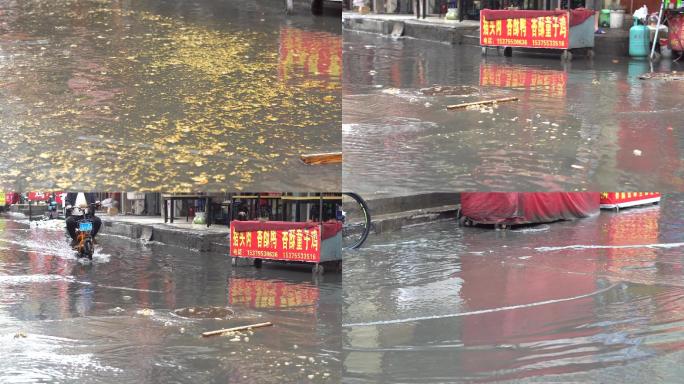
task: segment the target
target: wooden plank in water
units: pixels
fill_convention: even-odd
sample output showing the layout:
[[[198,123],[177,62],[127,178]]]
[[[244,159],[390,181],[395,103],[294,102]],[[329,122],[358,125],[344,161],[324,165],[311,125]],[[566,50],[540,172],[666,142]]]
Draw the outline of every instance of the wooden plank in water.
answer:
[[[302,154],[300,158],[303,162],[310,165],[333,164],[338,164],[342,163],[342,152],[331,152],[329,153],[306,154]]]
[[[242,326],[205,332],[201,334],[203,337],[207,337],[219,335],[223,334],[223,333],[239,331],[249,330],[257,328],[272,326],[273,324],[270,322],[264,322],[266,323],[261,323]]]
[[[507,98],[496,99],[490,100],[486,100],[474,102],[458,104],[454,105],[448,105],[447,110],[461,109],[466,108],[471,106],[482,105],[486,105],[499,103],[506,102],[516,101],[519,99],[516,97],[509,97]]]

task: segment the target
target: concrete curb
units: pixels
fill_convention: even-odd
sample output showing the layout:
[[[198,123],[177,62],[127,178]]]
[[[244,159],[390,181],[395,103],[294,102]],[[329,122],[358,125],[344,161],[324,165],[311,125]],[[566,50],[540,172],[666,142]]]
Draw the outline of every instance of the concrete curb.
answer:
[[[425,223],[440,220],[455,218],[460,207],[460,193],[445,193],[431,193],[391,197],[368,198],[367,202],[371,216],[373,233],[378,234],[389,231],[399,230],[407,226]]]
[[[480,27],[472,25],[437,25],[418,20],[412,20],[408,19],[402,20],[377,19],[366,17],[357,17],[353,14],[343,13],[343,28],[360,31],[385,35],[390,35],[396,24],[403,28],[403,36],[419,39],[440,42],[446,42],[452,44],[462,44],[466,35],[472,34]]]
[[[365,197],[370,211],[372,215],[385,215],[395,213],[453,205],[460,203],[460,194],[449,192],[436,192],[434,193],[427,193],[403,196],[383,197]]]
[[[460,204],[437,207],[427,209],[421,209],[372,217],[372,229],[373,233],[378,234],[391,231],[396,231],[408,226],[427,223],[441,220],[454,219],[457,217],[457,213],[460,208]]]
[[[143,240],[154,241],[173,246],[204,252],[228,252],[229,245],[227,235],[223,233],[204,233],[198,230],[193,230],[177,229],[161,224],[141,224],[104,219],[101,231],[102,234],[116,235],[138,240]]]

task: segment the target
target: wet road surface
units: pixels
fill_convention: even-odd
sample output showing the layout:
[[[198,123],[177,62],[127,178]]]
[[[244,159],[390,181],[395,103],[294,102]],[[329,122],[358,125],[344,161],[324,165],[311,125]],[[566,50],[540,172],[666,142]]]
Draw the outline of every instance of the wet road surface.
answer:
[[[48,382],[99,383],[125,382],[164,383],[192,382],[213,383],[239,382],[252,383],[278,383],[286,381],[340,382],[341,275],[327,274],[315,283],[309,269],[287,269],[266,265],[260,270],[243,266],[232,269],[226,255],[198,253],[155,243],[146,244],[115,236],[101,236],[91,265],[80,264],[69,250],[61,228],[29,228],[27,220],[0,220],[0,383]],[[200,332],[268,321],[275,326],[257,330],[238,341],[225,337],[201,338]],[[231,309],[234,313],[214,313],[207,318],[190,315],[188,310],[176,314],[175,310],[190,307],[218,307]]]
[[[562,222],[498,231],[488,228],[459,228],[454,220],[412,227],[370,238],[368,244],[345,257],[343,326],[345,383],[383,382],[487,382],[495,380],[529,382],[679,382],[684,372],[681,362],[684,354],[684,195],[664,196],[662,205],[611,212],[572,222]]]
[[[4,101],[0,108],[0,154],[2,186],[16,190],[24,188],[105,190],[112,189],[235,190],[239,189],[340,190],[341,166],[305,166],[299,159],[300,154],[341,150],[341,102],[340,97],[341,45],[339,10],[315,18],[301,5],[292,16],[285,16],[283,1],[208,1],[153,0],[144,2],[81,0],[0,0],[0,96]]]
[[[564,67],[557,56],[538,56],[515,53],[512,58],[497,56],[493,51],[482,59],[479,47],[449,45],[410,39],[397,40],[351,31],[344,31],[343,123],[344,185],[353,185],[360,194],[397,195],[433,191],[524,190],[681,190],[684,186],[682,112],[684,108],[684,81],[638,80],[639,76],[649,71],[649,62],[620,58],[616,63],[609,59],[596,58],[593,62],[579,57]],[[520,101],[500,104],[496,107],[446,111],[448,105],[517,96]],[[434,95],[426,95],[420,90],[434,85],[455,87]],[[661,71],[684,70],[682,64],[662,63],[654,69]]]

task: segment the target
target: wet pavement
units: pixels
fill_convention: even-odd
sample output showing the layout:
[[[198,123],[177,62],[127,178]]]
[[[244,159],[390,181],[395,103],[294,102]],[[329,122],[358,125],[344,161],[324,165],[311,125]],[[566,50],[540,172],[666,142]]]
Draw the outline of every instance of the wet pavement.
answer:
[[[660,205],[609,212],[581,220],[515,228],[507,231],[496,231],[492,228],[460,227],[452,220],[417,226],[369,238],[367,245],[345,257],[343,325],[345,383],[411,383],[512,381],[517,382],[581,382],[666,383],[682,381],[684,353],[684,195],[665,195]]]
[[[450,45],[410,39],[397,40],[353,31],[344,31],[343,123],[344,185],[352,185],[359,194],[391,196],[435,191],[522,190],[657,190],[678,191],[684,187],[682,112],[684,108],[684,81],[640,80],[639,76],[651,70],[648,62],[623,58],[618,60],[577,58],[567,65],[562,64],[558,56],[544,56],[516,53],[510,58],[498,56],[494,49],[483,59],[479,47]],[[515,96],[520,101],[500,104],[496,107],[446,111],[448,105]],[[684,71],[683,64],[662,62],[653,68],[658,71]],[[420,91],[433,85],[454,87],[431,95]]]
[[[92,264],[79,263],[67,246],[63,230],[54,225],[29,228],[27,220],[0,218],[0,383],[51,382],[95,383],[126,382],[165,383],[189,382],[216,383],[236,382],[253,383],[280,383],[285,381],[340,382],[341,275],[328,273],[314,281],[309,269],[287,268],[265,264],[261,271],[247,265],[232,268],[226,255],[199,253],[154,243],[145,244],[114,236],[100,236]],[[269,321],[275,326],[256,330],[239,338],[220,336],[202,339],[201,332]]]
[[[304,165],[298,157],[303,153],[340,151],[341,98],[340,93],[341,43],[339,11],[312,17],[305,6],[297,6],[295,15],[285,16],[283,1],[207,1],[156,0],[144,1],[52,0],[0,0],[0,96],[4,101],[0,109],[0,154],[2,187],[15,190],[60,188],[95,190],[237,190],[241,189],[316,190],[340,190],[340,165],[312,167]]]

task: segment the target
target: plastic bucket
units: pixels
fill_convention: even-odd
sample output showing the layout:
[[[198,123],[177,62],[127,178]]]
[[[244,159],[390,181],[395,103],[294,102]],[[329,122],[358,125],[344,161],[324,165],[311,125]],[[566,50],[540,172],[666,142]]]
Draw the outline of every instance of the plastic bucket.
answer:
[[[622,10],[612,10],[614,11],[610,11],[610,28],[613,29],[618,29],[622,28],[624,22],[625,12]]]
[[[599,26],[603,28],[608,28],[610,25],[610,10],[606,9],[602,9],[600,12],[599,19]]]

